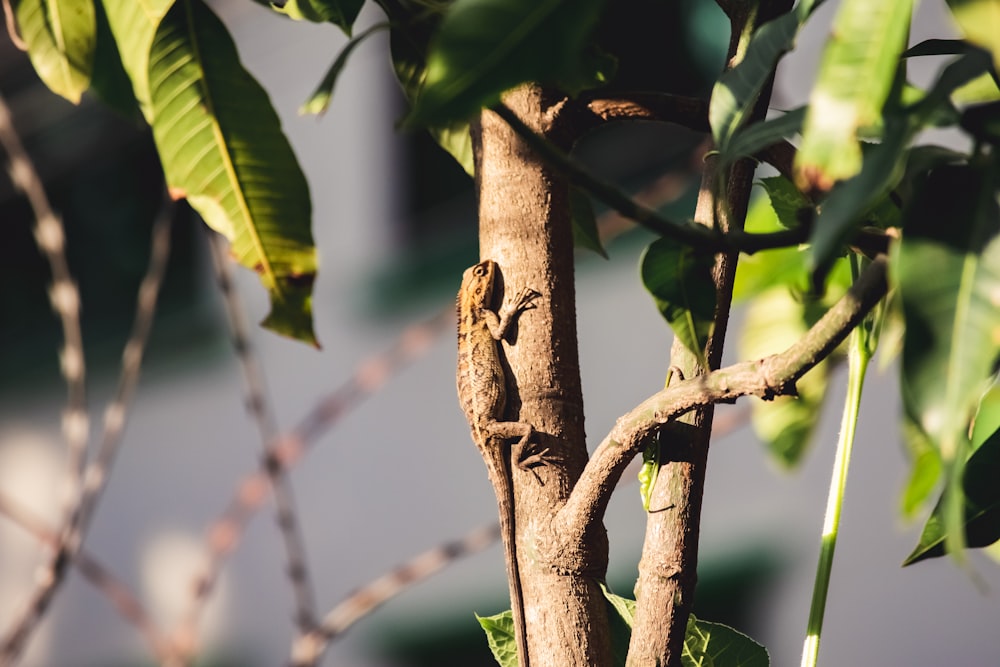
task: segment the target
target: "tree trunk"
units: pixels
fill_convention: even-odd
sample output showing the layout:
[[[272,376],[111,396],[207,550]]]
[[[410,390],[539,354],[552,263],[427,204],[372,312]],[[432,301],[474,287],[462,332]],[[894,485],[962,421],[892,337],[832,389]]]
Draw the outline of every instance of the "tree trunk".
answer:
[[[568,203],[568,183],[531,153],[499,116],[485,110],[472,132],[476,163],[476,181],[479,197],[480,255],[498,262],[506,303],[522,288],[532,288],[542,295],[519,319],[512,343],[504,342],[503,349],[509,368],[507,418],[533,424],[539,446],[547,449],[551,464],[526,472],[514,469],[516,547],[524,604],[531,667],[585,667],[611,665],[606,605],[596,581],[604,579],[607,565],[607,539],[602,523],[597,522],[576,542],[557,539],[550,526],[555,509],[562,506],[587,461],[577,344],[572,236]],[[559,99],[548,99],[543,89],[527,85],[507,95],[504,101],[531,129],[544,136],[550,132],[550,109]]]

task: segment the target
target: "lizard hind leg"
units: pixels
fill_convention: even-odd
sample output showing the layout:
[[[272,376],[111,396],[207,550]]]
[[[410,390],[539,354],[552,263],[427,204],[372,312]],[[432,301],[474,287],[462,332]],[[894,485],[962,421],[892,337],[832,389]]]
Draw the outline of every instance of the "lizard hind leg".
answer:
[[[549,448],[539,449],[538,445],[531,442],[536,434],[533,428],[530,424],[522,422],[494,422],[490,428],[490,435],[512,440],[518,438],[511,446],[511,456],[513,465],[522,470],[532,472],[539,481],[541,480],[533,468],[538,466],[549,465],[552,458],[548,456]]]

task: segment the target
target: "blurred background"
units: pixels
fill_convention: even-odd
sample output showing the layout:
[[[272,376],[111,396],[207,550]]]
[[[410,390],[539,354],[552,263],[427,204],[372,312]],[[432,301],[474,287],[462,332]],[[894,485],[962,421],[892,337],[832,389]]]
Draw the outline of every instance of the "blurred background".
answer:
[[[388,348],[408,326],[451,308],[462,269],[477,260],[472,182],[426,137],[393,131],[405,108],[388,60],[384,33],[358,48],[337,84],[331,108],[322,119],[296,113],[346,41],[335,26],[293,23],[248,0],[211,1],[235,37],[245,65],[268,90],[311,186],[321,268],[313,304],[322,352],[252,329],[281,428],[289,428],[352,374],[360,362]],[[187,604],[208,528],[259,460],[260,437],[246,414],[243,385],[199,220],[182,205],[175,213],[171,264],[121,453],[85,546],[138,594],[157,620],[170,627]],[[454,341],[448,326],[426,353],[335,423],[291,474],[321,611],[408,558],[495,520],[495,501],[454,394]],[[921,528],[901,522],[897,508],[907,469],[898,428],[897,382],[893,367],[868,377],[820,655],[826,665],[1000,665],[995,629],[1000,613],[1000,571],[980,553],[970,559],[977,579],[944,558],[900,569]],[[40,85],[27,60],[5,37],[0,45],[0,89],[15,112],[15,123],[67,228],[69,263],[80,285],[94,436],[114,387],[163,184],[150,134],[89,98],[75,108]],[[730,623],[767,646],[775,666],[797,663],[804,633],[844,384],[837,375],[813,447],[801,468],[780,471],[753,437],[743,406],[722,406],[716,413],[729,432],[713,442],[705,501],[696,614]],[[59,423],[66,392],[56,359],[62,334],[47,301],[48,269],[34,245],[28,206],[6,179],[0,179],[0,213],[5,221],[0,250],[0,489],[54,524],[59,519],[64,453]],[[610,261],[581,252],[577,276],[580,349],[590,445],[595,446],[617,417],[663,385],[672,337],[638,279],[637,259],[649,236],[630,230],[609,245]],[[501,550],[495,547],[457,563],[373,613],[333,645],[324,664],[348,667],[492,664],[473,613],[494,614],[507,606]],[[289,655],[294,609],[280,537],[269,506],[255,518],[225,570],[205,619],[206,665],[279,665]],[[579,149],[579,158],[635,192],[655,190],[658,205],[678,216],[691,214],[696,193],[699,137],[675,128],[649,125],[601,130]],[[105,596],[72,571],[22,664],[41,667],[128,666],[154,664],[139,634],[118,616]],[[623,79],[652,77],[674,92],[704,95],[722,64],[729,26],[713,2],[629,0],[655,20],[641,22],[649,35],[618,34],[622,48],[645,44],[663,63],[678,57],[691,66],[622,72]],[[606,515],[612,550],[608,581],[618,594],[631,594],[646,518],[630,473]],[[21,528],[0,516],[0,632],[18,616],[43,551]],[[803,103],[836,2],[820,10],[779,72],[772,107],[785,110]],[[910,42],[953,34],[939,2],[922,4]],[[267,312],[266,294],[252,273],[238,269],[237,288],[255,322]],[[916,84],[928,83],[935,61],[922,58],[910,71]],[[359,25],[376,23],[381,15],[369,5]],[[602,26],[613,39],[622,26]]]

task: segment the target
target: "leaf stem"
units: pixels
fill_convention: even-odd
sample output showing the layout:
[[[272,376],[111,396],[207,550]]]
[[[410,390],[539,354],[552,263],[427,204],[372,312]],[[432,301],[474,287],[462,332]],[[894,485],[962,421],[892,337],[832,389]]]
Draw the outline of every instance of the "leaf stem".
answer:
[[[819,558],[801,663],[801,667],[815,667],[817,662],[820,639],[840,522],[848,471],[856,429],[865,374],[872,355],[869,339],[870,333],[864,323],[860,323],[851,334],[848,343],[848,385],[822,532]]]

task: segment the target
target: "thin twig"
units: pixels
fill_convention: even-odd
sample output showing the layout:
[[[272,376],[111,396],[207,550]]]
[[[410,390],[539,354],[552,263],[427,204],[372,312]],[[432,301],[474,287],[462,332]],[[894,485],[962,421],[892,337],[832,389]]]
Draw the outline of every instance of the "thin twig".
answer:
[[[123,351],[121,372],[115,397],[106,409],[101,444],[94,461],[87,467],[78,501],[71,510],[62,529],[53,554],[42,567],[43,574],[31,595],[20,618],[5,636],[0,654],[0,666],[16,662],[28,640],[47,610],[65,577],[68,567],[81,547],[98,501],[105,486],[118,449],[127,419],[127,413],[133,397],[140,373],[143,354],[155,313],[157,299],[169,257],[172,206],[167,206],[160,213],[153,226],[150,262],[138,292],[136,310],[132,331]]]
[[[0,95],[0,141],[8,155],[10,176],[15,187],[27,197],[35,218],[34,235],[38,246],[46,257],[52,273],[52,286],[49,293],[50,302],[61,321],[64,343],[60,357],[61,367],[68,389],[67,405],[62,417],[62,426],[67,445],[68,470],[64,506],[64,531],[59,543],[65,542],[69,536],[69,528],[81,494],[81,484],[86,456],[89,421],[86,404],[85,367],[79,312],[80,304],[79,291],[71,275],[65,253],[65,236],[61,220],[53,211],[45,193],[43,185],[14,127],[11,112],[4,99]],[[13,662],[21,653],[26,642],[52,595],[64,569],[63,558],[57,553],[42,569],[35,589],[23,614],[0,644],[0,666]]]
[[[252,346],[244,307],[234,286],[228,258],[221,237],[209,231],[209,245],[219,287],[223,296],[233,338],[233,346],[243,371],[248,409],[257,426],[266,456],[266,447],[278,433],[273,407],[269,399],[265,379],[259,359]],[[299,633],[306,633],[316,625],[316,611],[304,540],[299,526],[293,490],[289,479],[283,470],[264,464],[274,494],[278,525],[285,545],[289,575],[297,608],[296,614]]]
[[[350,409],[381,388],[388,379],[406,365],[422,355],[441,332],[454,325],[454,310],[448,307],[426,322],[408,327],[390,349],[363,362],[343,385],[326,396],[292,430],[277,436],[270,442],[258,470],[242,480],[223,514],[213,523],[208,532],[208,560],[205,570],[196,577],[192,609],[199,609],[213,590],[225,559],[237,546],[248,522],[264,503],[270,490],[269,471],[286,471],[303,457],[310,445]],[[181,638],[191,637],[195,629],[191,624],[197,615],[189,612],[187,622],[177,631]]]
[[[9,37],[14,46],[20,51],[25,52],[28,50],[27,44],[22,40],[18,32],[16,17],[12,8],[10,0],[2,0],[3,4],[3,9],[5,16],[6,29]]]
[[[500,537],[499,524],[494,524],[478,528],[456,541],[440,545],[421,554],[411,560],[379,577],[351,594],[331,610],[324,618],[320,626],[300,638],[293,644],[289,667],[305,667],[316,664],[331,641],[342,634],[356,622],[392,598],[428,578],[459,559],[479,552],[496,542]]]
[[[114,575],[100,562],[81,548],[72,557],[73,563],[84,577],[107,597],[123,619],[138,629],[144,637],[159,661],[165,665],[172,664],[176,659],[173,649],[165,636],[160,633],[154,622],[138,599],[123,582]],[[58,547],[59,539],[57,534],[46,526],[44,521],[19,503],[0,492],[0,513],[8,518],[39,541],[54,549]]]

